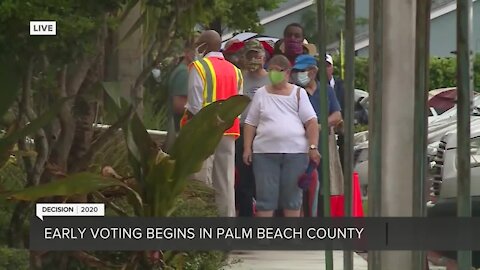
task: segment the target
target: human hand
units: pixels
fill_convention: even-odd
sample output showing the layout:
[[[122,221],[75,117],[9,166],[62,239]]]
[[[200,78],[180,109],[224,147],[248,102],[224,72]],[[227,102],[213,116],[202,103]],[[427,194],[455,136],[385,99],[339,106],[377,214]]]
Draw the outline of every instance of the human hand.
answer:
[[[246,165],[251,165],[252,161],[252,152],[251,148],[245,148],[243,154],[243,160]]]
[[[309,156],[310,160],[314,161],[316,164],[320,164],[321,155],[320,154],[318,150],[319,149],[311,149],[309,152]]]

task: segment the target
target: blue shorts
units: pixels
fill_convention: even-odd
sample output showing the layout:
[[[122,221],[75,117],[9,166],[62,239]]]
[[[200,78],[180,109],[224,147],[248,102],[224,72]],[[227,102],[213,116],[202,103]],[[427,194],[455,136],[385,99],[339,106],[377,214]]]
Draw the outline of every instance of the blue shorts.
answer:
[[[298,186],[298,179],[305,171],[308,165],[308,154],[304,153],[293,154],[267,153],[254,153],[252,158],[253,164],[253,169],[256,182],[256,206],[259,211],[268,211],[275,210],[279,207],[286,210],[300,210],[302,203],[302,191]]]

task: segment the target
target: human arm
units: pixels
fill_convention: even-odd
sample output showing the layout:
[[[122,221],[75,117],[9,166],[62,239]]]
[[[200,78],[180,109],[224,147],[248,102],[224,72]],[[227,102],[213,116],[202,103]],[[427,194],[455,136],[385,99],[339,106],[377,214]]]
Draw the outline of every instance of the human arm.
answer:
[[[309,149],[309,155],[310,159],[314,161],[317,164],[321,163],[320,162],[320,155],[318,150],[319,134],[319,127],[318,122],[316,118],[312,118],[305,123],[306,136],[308,141],[309,146],[313,145],[317,147],[314,149]]]
[[[309,146],[314,146],[314,150],[309,148],[309,155],[310,159],[314,161],[315,163],[319,164],[320,160],[320,155],[318,151],[319,133],[319,126],[316,114],[312,106],[304,89],[300,89],[299,111],[299,115],[302,122],[303,122],[308,143]]]
[[[188,92],[186,108],[190,113],[195,114],[201,110],[203,106],[203,81],[195,67],[191,67],[188,80]]]
[[[179,114],[183,114],[187,101],[187,96],[173,96],[173,109],[174,113]]]
[[[328,124],[330,127],[334,126],[332,127],[336,126],[342,122],[344,122],[343,121],[342,117],[341,112],[337,111],[329,115],[328,120]]]
[[[329,86],[327,88],[328,94],[329,110],[328,123],[329,127],[336,126],[339,124],[343,121],[341,112],[341,108],[336,95],[333,89]]]
[[[252,149],[254,137],[255,137],[256,127],[248,124],[244,124],[243,132],[244,140],[244,147],[243,160],[246,165],[251,165],[252,159]]]
[[[187,68],[182,66],[177,67],[177,72],[173,71],[173,76],[170,81],[169,86],[169,91],[172,98],[172,108],[174,113],[179,114],[183,114],[187,101],[188,92],[189,86],[189,73]]]
[[[260,117],[260,104],[261,94],[257,94],[261,91],[258,91],[254,97],[250,104],[250,108],[247,115],[243,129],[244,147],[243,159],[245,164],[250,165],[252,161],[253,143]]]

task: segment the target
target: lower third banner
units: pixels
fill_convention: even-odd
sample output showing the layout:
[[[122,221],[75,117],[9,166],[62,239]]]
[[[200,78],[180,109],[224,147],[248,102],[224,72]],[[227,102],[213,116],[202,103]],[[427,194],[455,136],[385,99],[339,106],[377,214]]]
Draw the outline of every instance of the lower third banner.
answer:
[[[43,221],[35,217],[31,219],[30,240],[30,250],[37,250],[242,250],[410,250],[480,250],[480,218],[474,218],[140,218],[118,217],[45,217]]]

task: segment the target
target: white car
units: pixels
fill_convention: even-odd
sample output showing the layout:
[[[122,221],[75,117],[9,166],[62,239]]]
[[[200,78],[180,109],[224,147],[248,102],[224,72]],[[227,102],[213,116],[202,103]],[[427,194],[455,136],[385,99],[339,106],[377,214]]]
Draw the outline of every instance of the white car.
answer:
[[[457,106],[454,107],[439,115],[434,113],[431,108],[432,115],[428,119],[427,154],[432,163],[434,159],[441,140],[445,134],[456,131],[457,115]],[[368,131],[365,131],[358,134],[354,143],[354,170],[358,172],[363,194],[366,197],[368,184]],[[480,96],[476,96],[473,100],[474,109],[473,110],[471,123],[473,132],[473,127],[480,123],[480,111]]]

